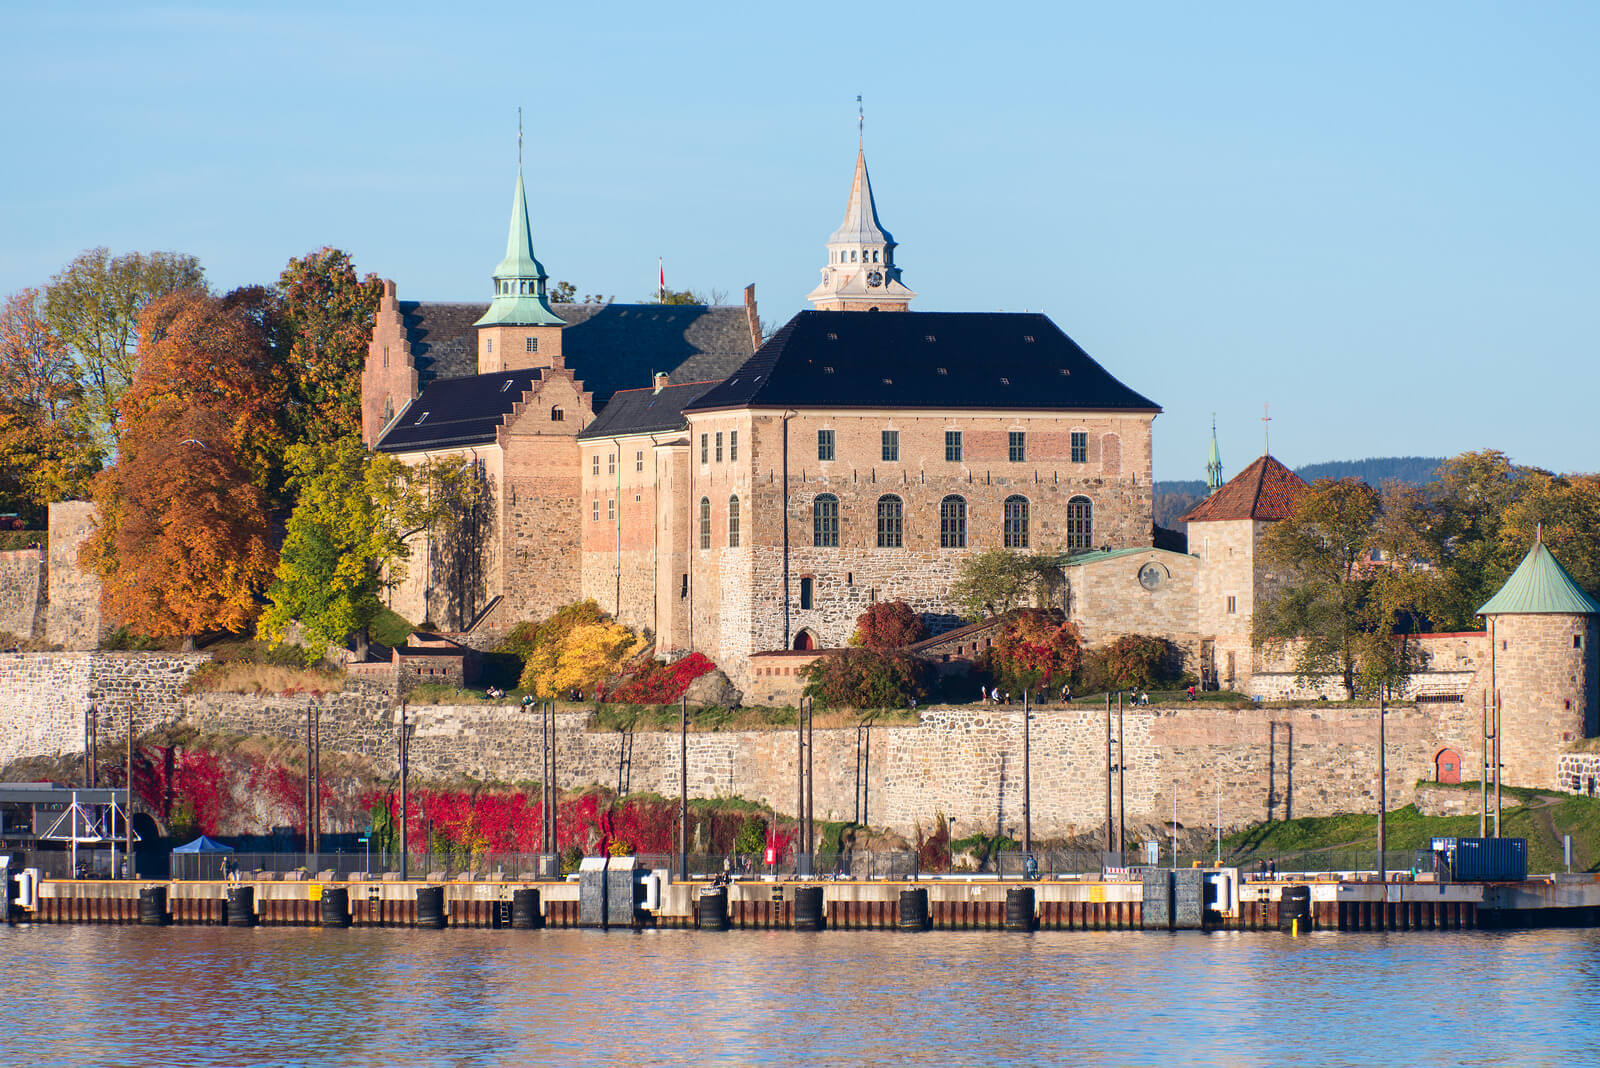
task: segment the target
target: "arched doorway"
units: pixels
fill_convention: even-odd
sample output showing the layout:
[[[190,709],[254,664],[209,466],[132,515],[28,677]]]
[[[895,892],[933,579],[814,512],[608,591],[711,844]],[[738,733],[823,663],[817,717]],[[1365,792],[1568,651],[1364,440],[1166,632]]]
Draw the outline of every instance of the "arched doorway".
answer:
[[[1456,750],[1449,748],[1443,748],[1437,752],[1434,758],[1435,770],[1435,781],[1442,784],[1459,784],[1461,780],[1461,756]]]
[[[816,636],[808,629],[803,629],[794,636],[793,649],[797,651],[815,651],[819,646]]]

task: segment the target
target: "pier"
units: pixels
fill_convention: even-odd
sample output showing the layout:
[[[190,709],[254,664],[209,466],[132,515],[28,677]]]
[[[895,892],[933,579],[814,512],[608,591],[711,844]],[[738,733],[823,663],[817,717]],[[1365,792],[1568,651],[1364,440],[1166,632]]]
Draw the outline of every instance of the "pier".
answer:
[[[638,896],[603,914],[585,905],[583,880],[483,881],[165,881],[44,879],[20,894],[10,921],[55,924],[140,924],[482,928],[555,927],[873,930],[1092,930],[1407,931],[1600,925],[1600,875],[1551,876],[1514,883],[1379,882],[1336,878],[1241,880],[1236,869],[1151,869],[1140,880],[1068,879],[1019,882],[980,878],[942,877],[872,882],[738,879],[724,887],[722,922],[708,923],[700,904],[707,881],[672,882],[660,876],[648,908],[642,879],[626,876],[623,885],[639,885]],[[797,898],[809,893],[806,915],[797,924]]]

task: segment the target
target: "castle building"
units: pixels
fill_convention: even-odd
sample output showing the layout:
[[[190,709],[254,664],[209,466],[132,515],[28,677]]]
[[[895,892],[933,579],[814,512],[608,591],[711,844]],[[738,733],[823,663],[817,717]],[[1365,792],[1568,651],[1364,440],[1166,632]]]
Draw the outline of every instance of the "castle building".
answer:
[[[363,378],[363,431],[376,448],[413,460],[446,455],[479,465],[492,489],[492,504],[452,538],[418,539],[409,575],[392,593],[396,611],[450,629],[501,628],[588,596],[624,622],[653,631],[660,654],[702,650],[739,682],[752,652],[844,645],[859,614],[874,600],[904,599],[938,624],[958,621],[948,593],[965,558],[989,548],[1101,554],[1151,546],[1151,425],[1160,407],[1113,377],[1043,314],[911,312],[894,240],[880,222],[863,152],[859,149],[843,223],[826,241],[828,265],[805,310],[759,345],[752,292],[742,308],[549,304],[545,269],[535,256],[524,181],[518,172],[506,254],[494,272],[489,306],[403,302],[387,282]]]

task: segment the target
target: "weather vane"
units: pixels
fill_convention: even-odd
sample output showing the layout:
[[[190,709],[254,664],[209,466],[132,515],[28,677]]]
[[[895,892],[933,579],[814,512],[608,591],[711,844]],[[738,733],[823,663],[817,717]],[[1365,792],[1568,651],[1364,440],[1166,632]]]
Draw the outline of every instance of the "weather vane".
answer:
[[[862,102],[862,95],[858,94],[856,98],[858,106],[858,139],[864,138],[864,110]]]
[[[523,136],[522,109],[520,105],[518,108],[518,156],[519,170],[523,161],[522,157],[523,153]]]

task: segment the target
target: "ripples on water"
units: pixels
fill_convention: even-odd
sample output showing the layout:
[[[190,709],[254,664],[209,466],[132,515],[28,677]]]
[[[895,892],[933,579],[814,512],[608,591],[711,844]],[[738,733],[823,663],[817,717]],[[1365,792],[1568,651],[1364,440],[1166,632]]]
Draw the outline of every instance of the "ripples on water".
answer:
[[[1600,931],[1343,935],[1070,933],[729,932],[450,931],[184,928],[32,927],[0,930],[0,1056],[8,1063],[105,1065],[380,1064],[503,1065],[538,1064],[1257,1064],[1600,1065]]]

